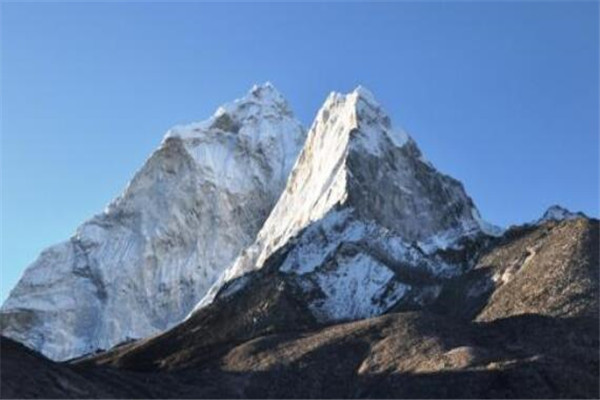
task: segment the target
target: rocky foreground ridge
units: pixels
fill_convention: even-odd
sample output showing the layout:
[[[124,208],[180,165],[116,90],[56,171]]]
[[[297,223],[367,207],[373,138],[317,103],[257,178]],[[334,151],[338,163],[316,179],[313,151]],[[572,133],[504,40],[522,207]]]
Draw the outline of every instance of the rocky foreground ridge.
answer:
[[[235,192],[238,185],[249,184],[248,196],[232,207],[267,207],[270,212],[237,249],[209,280],[198,279],[202,287],[184,308],[165,327],[174,326],[150,337],[125,343],[98,354],[88,354],[66,363],[56,363],[6,337],[2,339],[2,397],[229,397],[391,397],[425,398],[472,397],[598,397],[598,242],[598,220],[552,206],[539,220],[503,231],[485,222],[460,182],[436,170],[422,155],[414,140],[400,128],[395,128],[370,91],[360,87],[348,95],[332,93],[318,113],[295,162],[282,162],[279,176],[290,170],[275,199],[267,204],[252,197],[262,181],[256,177],[219,188],[221,194]],[[275,89],[270,85],[254,88],[246,99],[217,112],[210,121],[169,134],[164,142],[209,136],[241,141],[240,115],[250,107],[251,133],[259,138],[274,132],[272,123],[264,125],[261,118],[281,118],[270,106],[291,115]],[[23,316],[26,309],[39,304],[30,300],[20,306],[2,307],[3,332],[34,348],[30,338],[55,338],[59,349],[76,349],[72,342],[60,342],[53,327],[73,327],[79,319],[59,320],[60,309],[41,325]],[[230,218],[231,208],[223,211],[221,199],[198,212],[193,205],[174,214],[185,217],[221,212],[219,218]],[[185,174],[202,183],[206,176],[229,176],[213,162],[212,170],[200,169]],[[209,147],[196,154],[198,166],[217,155],[219,147]],[[216,219],[199,219],[194,226],[205,235]],[[299,130],[290,136],[286,127],[277,137],[304,137],[299,125],[289,122]],[[287,160],[294,150],[279,142],[281,159]],[[34,292],[33,298],[54,299],[50,284],[48,291]],[[29,300],[26,280],[14,290]],[[181,252],[165,250],[162,259],[179,259]],[[101,324],[114,323],[115,314],[102,314]],[[242,159],[240,169],[258,156],[254,154]],[[132,263],[134,271],[145,271],[146,264]],[[145,292],[129,288],[131,295],[144,297]],[[208,191],[194,194],[200,202]],[[198,246],[206,246],[199,236],[194,236]],[[169,281],[178,294],[177,279]],[[264,155],[264,147],[250,149]],[[46,262],[45,270],[58,268]],[[179,183],[179,173],[170,178]]]

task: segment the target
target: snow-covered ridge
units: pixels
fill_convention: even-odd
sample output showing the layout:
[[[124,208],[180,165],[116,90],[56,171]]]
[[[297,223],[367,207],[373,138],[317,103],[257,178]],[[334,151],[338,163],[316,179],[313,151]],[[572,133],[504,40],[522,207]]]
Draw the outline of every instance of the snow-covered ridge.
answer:
[[[206,121],[173,128],[166,135],[160,146],[135,175],[122,194],[101,213],[80,226],[72,238],[43,252],[27,270],[2,307],[2,334],[13,338],[56,360],[63,360],[100,349],[106,349],[130,338],[141,338],[157,333],[179,322],[202,297],[221,273],[234,259],[240,250],[252,242],[283,189],[290,170],[305,139],[305,133],[284,99],[270,83],[253,87],[245,97],[221,107]]]
[[[585,214],[581,212],[573,212],[565,208],[558,205],[553,205],[548,208],[544,213],[542,217],[533,223],[536,224],[541,224],[550,221],[558,221],[574,219],[579,218],[586,218]]]

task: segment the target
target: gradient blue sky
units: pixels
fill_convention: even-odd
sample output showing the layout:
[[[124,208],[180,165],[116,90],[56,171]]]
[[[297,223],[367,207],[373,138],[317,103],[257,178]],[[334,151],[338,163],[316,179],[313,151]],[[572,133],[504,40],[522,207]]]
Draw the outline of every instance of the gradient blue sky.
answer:
[[[219,104],[244,94],[254,82],[272,81],[287,98],[299,118],[307,127],[329,91],[350,91],[360,83],[371,89],[397,124],[410,131],[427,157],[441,170],[461,180],[486,219],[502,226],[536,219],[553,202],[598,217],[599,186],[598,165],[598,2],[533,2],[498,3],[450,2],[393,3],[249,4],[151,3],[147,4],[3,3],[1,10],[2,249],[1,301],[42,248],[68,238],[82,221],[99,211],[122,190],[171,125],[205,119]]]

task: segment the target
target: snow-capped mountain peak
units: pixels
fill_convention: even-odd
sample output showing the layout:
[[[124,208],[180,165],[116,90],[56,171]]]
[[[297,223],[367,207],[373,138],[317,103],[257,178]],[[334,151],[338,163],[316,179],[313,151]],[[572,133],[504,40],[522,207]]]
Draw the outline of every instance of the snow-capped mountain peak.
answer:
[[[297,262],[283,261],[282,270],[309,273],[316,270],[345,242],[364,242],[366,247],[385,248],[397,262],[420,260],[432,270],[450,270],[440,262],[436,266],[416,253],[434,254],[438,250],[453,246],[464,237],[486,233],[489,226],[479,217],[479,213],[459,182],[435,170],[430,163],[426,162],[413,139],[401,129],[393,127],[390,119],[372,93],[363,87],[359,87],[349,94],[331,93],[317,114],[300,155],[288,179],[286,187],[253,245],[244,250],[196,308],[201,307],[211,302],[225,283],[262,267],[271,255],[286,245],[293,243],[289,257],[296,257]],[[371,271],[388,283],[394,274],[379,262]],[[340,261],[359,276],[366,271],[357,271],[350,260]],[[362,263],[369,264],[373,254],[365,253],[360,259]],[[332,283],[333,276],[324,279],[337,287],[348,283],[341,279],[339,285]],[[369,306],[357,305],[357,309],[374,311]],[[376,291],[382,288],[376,285],[371,288]],[[343,312],[337,317],[349,317]]]
[[[353,158],[352,154],[363,156],[367,154],[378,160],[386,147],[401,147],[408,142],[408,135],[393,130],[389,119],[371,93],[363,87],[359,87],[349,94],[342,94],[334,92],[328,96],[309,132],[306,143],[288,180],[286,188],[258,237],[258,241],[264,241],[267,245],[258,257],[258,266],[275,249],[310,223],[321,218],[335,206],[345,204],[355,198],[350,187],[356,178],[360,178],[362,166],[352,162]],[[374,180],[366,180],[359,183],[362,191],[372,193],[368,187]],[[288,210],[296,210],[293,214]]]
[[[207,130],[213,129],[227,132],[238,133],[245,123],[260,121],[262,119],[281,119],[287,117],[293,117],[293,113],[287,101],[279,91],[270,83],[270,82],[260,85],[254,85],[250,91],[243,97],[222,105],[218,107],[213,116],[204,121],[185,125],[176,126],[167,132],[165,139],[172,137],[181,137],[185,138],[190,137],[200,136]]]
[[[358,149],[367,151],[375,155],[380,155],[381,149],[391,143],[397,147],[403,146],[409,139],[408,134],[401,129],[392,129],[390,118],[385,113],[371,91],[363,86],[359,86],[346,95],[335,91],[330,94],[321,108],[315,120],[315,124],[329,124],[330,129],[336,124],[338,129],[343,129],[346,135],[340,138],[350,143]],[[329,121],[332,114],[334,115],[332,123]],[[313,129],[319,129],[314,124]]]
[[[279,91],[275,87],[270,81],[264,83],[259,85],[255,84],[250,91],[250,92],[255,98],[260,100],[265,103],[277,106],[282,106],[287,108],[287,101]]]
[[[174,127],[166,135],[160,146],[135,175],[122,194],[101,213],[81,225],[72,238],[43,252],[27,270],[1,309],[2,333],[40,351],[50,358],[62,360],[100,349],[106,349],[128,339],[146,337],[177,324],[202,297],[224,269],[233,261],[241,249],[251,244],[280,194],[305,139],[305,131],[295,118],[284,98],[269,82],[252,88],[244,97],[222,106],[206,121]]]

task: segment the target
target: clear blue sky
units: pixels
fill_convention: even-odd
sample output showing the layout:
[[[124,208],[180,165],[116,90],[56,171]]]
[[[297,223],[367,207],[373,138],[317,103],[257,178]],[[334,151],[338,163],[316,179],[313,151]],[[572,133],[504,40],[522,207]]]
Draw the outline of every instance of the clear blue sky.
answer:
[[[498,3],[450,2],[353,4],[229,4],[162,3],[146,4],[4,3],[1,10],[2,255],[1,301],[42,248],[68,238],[82,221],[103,209],[122,189],[172,125],[205,119],[218,105],[244,94],[254,82],[272,81],[287,98],[299,118],[307,127],[329,91],[349,91],[361,83],[372,90],[397,124],[410,131],[427,157],[441,170],[463,181],[485,218],[502,226],[535,219],[554,202],[598,217],[599,186],[598,165],[598,4],[594,2],[526,2]]]

